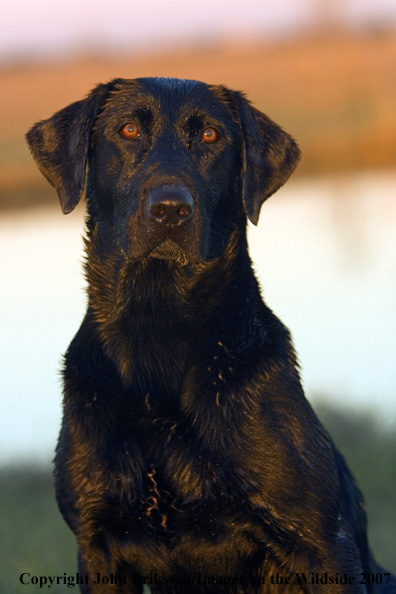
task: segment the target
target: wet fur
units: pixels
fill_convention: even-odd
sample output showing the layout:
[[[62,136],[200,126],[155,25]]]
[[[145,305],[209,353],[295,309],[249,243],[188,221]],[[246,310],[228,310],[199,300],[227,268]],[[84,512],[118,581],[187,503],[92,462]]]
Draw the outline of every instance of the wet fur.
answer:
[[[365,592],[360,572],[382,572],[372,559],[367,543],[363,499],[344,461],[304,396],[289,332],[263,302],[249,259],[246,235],[246,218],[257,224],[261,203],[285,182],[299,161],[298,146],[281,128],[251,106],[242,94],[202,83],[172,79],[116,80],[92,90],[92,94],[33,127],[26,138],[41,170],[58,191],[64,213],[72,211],[86,187],[88,209],[86,253],[89,304],[86,316],[66,355],[64,370],[64,417],[55,460],[55,483],[59,508],[78,540],[80,574],[120,576],[129,583],[116,586],[82,584],[81,592],[141,592],[141,579],[152,572],[167,582],[150,584],[154,593],[210,592]],[[194,217],[168,237],[149,220],[145,204],[150,191],[160,184],[178,182],[186,186],[194,197]],[[296,572],[354,576],[353,585],[298,585]],[[120,141],[119,129],[134,117],[143,133],[136,144]],[[199,142],[202,128],[209,125],[221,130],[219,142],[208,147]],[[235,584],[199,585],[197,576],[234,576]],[[289,585],[271,585],[270,575],[291,576]],[[388,586],[367,586],[367,591],[392,591],[392,577]],[[267,579],[264,585],[250,584],[249,579],[259,574]],[[169,583],[174,575],[186,580],[188,585]]]

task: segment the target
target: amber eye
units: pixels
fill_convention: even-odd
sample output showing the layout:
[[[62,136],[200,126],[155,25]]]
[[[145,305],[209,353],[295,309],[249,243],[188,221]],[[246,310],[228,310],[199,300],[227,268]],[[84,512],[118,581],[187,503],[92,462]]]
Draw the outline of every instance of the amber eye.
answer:
[[[140,135],[140,133],[138,128],[135,124],[131,123],[127,123],[123,128],[122,127],[121,134],[124,139],[130,140],[138,138]]]
[[[202,142],[207,143],[212,143],[216,141],[218,137],[218,133],[214,128],[208,127],[203,132],[201,138]]]

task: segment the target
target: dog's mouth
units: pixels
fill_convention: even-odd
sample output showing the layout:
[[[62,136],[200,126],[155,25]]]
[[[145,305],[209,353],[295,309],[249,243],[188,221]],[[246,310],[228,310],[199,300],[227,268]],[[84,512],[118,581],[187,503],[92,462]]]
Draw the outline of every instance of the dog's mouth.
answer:
[[[174,241],[169,237],[167,237],[149,253],[149,257],[178,262],[181,265],[185,265],[189,263],[189,259],[185,251]]]
[[[162,260],[176,263],[181,266],[194,265],[206,259],[207,245],[206,237],[207,233],[206,226],[202,233],[200,221],[191,220],[180,226],[173,228],[163,225],[154,225],[138,215],[131,216],[126,227],[126,233],[121,236],[120,244],[128,259],[140,259],[145,258]]]

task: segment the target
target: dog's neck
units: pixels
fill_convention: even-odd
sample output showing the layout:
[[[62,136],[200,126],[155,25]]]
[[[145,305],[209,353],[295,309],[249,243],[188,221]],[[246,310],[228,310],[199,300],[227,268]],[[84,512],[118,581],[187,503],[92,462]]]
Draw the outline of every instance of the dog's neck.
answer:
[[[138,261],[127,261],[122,255],[105,257],[96,228],[90,230],[86,244],[88,256],[86,266],[88,283],[89,305],[101,341],[106,351],[117,367],[125,383],[136,382],[136,375],[141,377],[142,391],[147,389],[147,382],[153,382],[155,377],[161,382],[173,384],[170,389],[177,390],[179,381],[193,352],[210,348],[209,339],[219,341],[230,329],[224,327],[224,319],[234,319],[238,324],[246,304],[242,303],[252,289],[247,285],[257,286],[252,273],[241,283],[240,274],[246,275],[246,270],[250,270],[242,260],[248,258],[246,246],[246,232],[244,227],[232,233],[225,253],[220,258],[195,265],[181,265],[176,262],[149,257]],[[241,284],[244,290],[239,299],[235,292],[240,290]],[[232,300],[228,296],[230,291],[234,291]],[[231,305],[236,311],[229,313]],[[212,331],[207,335],[208,326]],[[245,244],[241,250],[241,243]]]

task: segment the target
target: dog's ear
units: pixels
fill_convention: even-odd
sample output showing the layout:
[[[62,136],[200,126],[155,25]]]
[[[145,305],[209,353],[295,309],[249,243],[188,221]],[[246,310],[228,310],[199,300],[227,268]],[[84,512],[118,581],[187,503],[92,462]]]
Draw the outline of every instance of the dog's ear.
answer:
[[[245,211],[251,222],[257,225],[261,206],[263,202],[284,184],[297,166],[300,156],[300,151],[295,141],[279,126],[272,121],[265,115],[250,105],[247,99],[240,93],[234,92],[233,97],[243,137],[243,168],[242,172],[243,190],[243,200]]]
[[[101,101],[106,93],[107,85],[99,85],[84,99],[74,103],[56,113],[50,118],[34,125],[26,135],[27,141],[31,152],[40,170],[46,178],[58,192],[63,213],[67,214],[73,210],[79,201],[85,187],[86,166],[90,140],[90,132]]]

